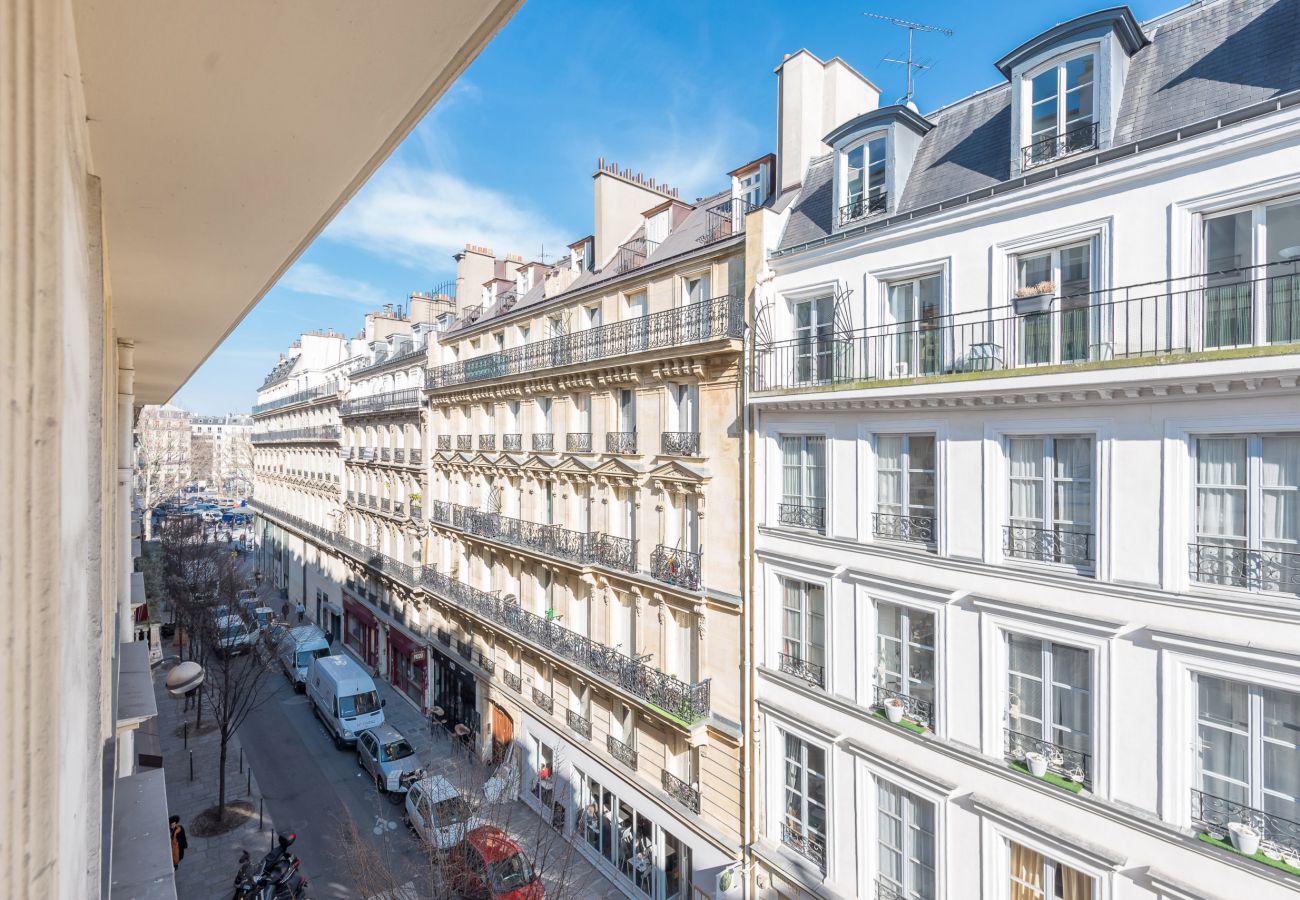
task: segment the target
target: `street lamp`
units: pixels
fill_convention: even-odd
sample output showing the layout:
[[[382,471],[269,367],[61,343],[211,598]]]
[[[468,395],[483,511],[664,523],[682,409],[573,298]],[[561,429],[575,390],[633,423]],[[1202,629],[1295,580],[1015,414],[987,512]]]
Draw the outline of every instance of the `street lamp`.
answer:
[[[166,677],[165,682],[166,689],[173,697],[182,697],[199,687],[203,682],[205,675],[203,668],[195,661],[184,661],[173,667]]]

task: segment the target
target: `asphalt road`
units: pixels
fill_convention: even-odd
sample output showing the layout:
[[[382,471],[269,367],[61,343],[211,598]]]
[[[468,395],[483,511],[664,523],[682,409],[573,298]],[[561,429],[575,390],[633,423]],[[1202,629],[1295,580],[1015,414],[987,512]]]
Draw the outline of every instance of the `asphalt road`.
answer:
[[[298,836],[294,848],[311,883],[310,895],[315,900],[358,897],[354,875],[341,850],[346,817],[351,817],[359,833],[378,851],[391,854],[394,869],[418,871],[424,864],[424,852],[413,835],[402,823],[402,807],[382,797],[357,765],[354,751],[337,751],[304,695],[294,693],[287,680],[276,673],[274,693],[265,704],[253,712],[240,730],[247,764],[252,764],[269,812],[280,826],[295,829]],[[382,828],[382,835],[375,836],[374,829]]]

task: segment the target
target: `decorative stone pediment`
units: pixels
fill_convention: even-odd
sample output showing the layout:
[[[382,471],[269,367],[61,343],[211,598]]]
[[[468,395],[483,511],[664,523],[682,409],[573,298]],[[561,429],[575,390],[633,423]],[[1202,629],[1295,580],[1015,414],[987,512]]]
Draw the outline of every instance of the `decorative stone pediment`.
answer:
[[[590,471],[601,479],[637,480],[644,474],[639,468],[635,467],[622,458],[609,458]]]
[[[656,482],[670,482],[680,484],[701,485],[709,480],[708,474],[698,467],[689,465],[678,460],[670,460],[651,469],[647,474],[647,478]]]
[[[534,453],[527,458],[520,466],[525,472],[536,473],[540,473],[549,476],[554,469],[559,465],[559,461],[553,457],[549,458],[539,454]]]

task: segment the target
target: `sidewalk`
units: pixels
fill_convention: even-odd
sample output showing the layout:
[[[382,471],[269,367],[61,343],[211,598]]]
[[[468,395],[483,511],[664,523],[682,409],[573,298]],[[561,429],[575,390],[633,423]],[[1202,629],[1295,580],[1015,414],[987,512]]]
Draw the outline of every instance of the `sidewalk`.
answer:
[[[260,831],[256,814],[249,822],[226,834],[210,838],[197,837],[192,827],[194,817],[216,803],[218,791],[219,734],[214,730],[198,737],[194,733],[195,708],[184,711],[184,698],[174,698],[165,689],[164,682],[167,666],[154,669],[154,687],[159,713],[158,720],[169,808],[169,813],[179,815],[188,835],[188,848],[176,874],[177,895],[185,900],[230,900],[240,849],[247,849],[255,860],[270,850],[274,827],[268,813]],[[242,774],[239,770],[241,744],[236,734],[228,744],[227,775],[227,802],[250,801],[255,811],[262,797],[257,780],[251,777],[247,766]],[[188,745],[178,732],[184,722],[190,723]],[[176,651],[172,641],[164,644],[164,655],[174,656]],[[191,754],[193,761],[193,781],[190,777]],[[205,714],[205,725],[211,718]]]
[[[535,860],[542,872],[547,895],[568,900],[612,900],[628,896],[586,859],[580,850],[555,834],[539,815],[519,799],[501,816],[507,829],[524,848],[549,847],[552,858],[548,867]],[[431,774],[444,774],[454,783],[464,780],[455,773],[456,762],[452,758],[453,742],[443,729],[432,732],[429,721],[405,695],[381,678],[375,680],[380,697],[385,701],[385,720],[406,738]],[[555,875],[546,869],[563,869],[564,886],[551,883]],[[337,644],[334,652],[343,652],[360,662],[350,649]]]

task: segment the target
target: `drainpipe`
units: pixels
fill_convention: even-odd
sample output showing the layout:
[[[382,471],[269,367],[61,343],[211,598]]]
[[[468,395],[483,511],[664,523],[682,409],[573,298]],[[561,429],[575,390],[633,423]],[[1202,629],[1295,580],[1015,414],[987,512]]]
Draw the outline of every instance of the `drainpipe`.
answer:
[[[134,625],[131,610],[131,579],[133,568],[131,553],[131,517],[133,509],[133,468],[134,382],[133,341],[118,339],[117,344],[117,418],[116,427],[117,449],[117,506],[116,510],[117,550],[115,564],[118,569],[117,587],[118,605],[118,641],[123,642],[134,641]],[[142,511],[142,519],[151,516],[151,510]]]

